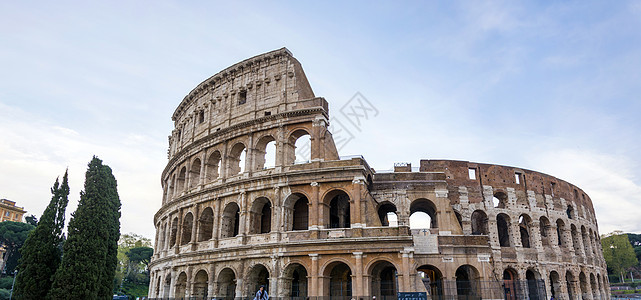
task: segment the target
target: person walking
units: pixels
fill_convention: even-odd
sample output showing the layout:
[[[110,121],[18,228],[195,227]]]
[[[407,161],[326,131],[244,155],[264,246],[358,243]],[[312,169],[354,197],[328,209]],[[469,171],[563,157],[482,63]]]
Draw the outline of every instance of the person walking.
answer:
[[[268,294],[265,290],[265,289],[264,285],[261,285],[255,296],[253,300],[268,300],[269,298]]]

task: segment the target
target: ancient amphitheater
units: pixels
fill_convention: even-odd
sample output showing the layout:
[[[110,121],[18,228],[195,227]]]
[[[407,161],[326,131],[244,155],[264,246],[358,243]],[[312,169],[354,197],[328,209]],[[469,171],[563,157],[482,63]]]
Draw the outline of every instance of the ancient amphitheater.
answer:
[[[201,83],[184,98],[172,116],[175,126],[169,138],[169,160],[162,174],[163,200],[154,220],[157,229],[155,254],[150,265],[150,298],[167,299],[253,298],[260,285],[264,285],[272,298],[395,299],[398,292],[425,292],[430,299],[550,299],[609,299],[609,287],[594,210],[590,198],[580,188],[553,176],[515,167],[449,160],[421,160],[418,168],[405,164],[396,164],[393,171],[374,171],[362,157],[340,158],[328,127],[329,106],[325,98],[315,97],[300,63],[284,48],[247,59],[220,72]]]

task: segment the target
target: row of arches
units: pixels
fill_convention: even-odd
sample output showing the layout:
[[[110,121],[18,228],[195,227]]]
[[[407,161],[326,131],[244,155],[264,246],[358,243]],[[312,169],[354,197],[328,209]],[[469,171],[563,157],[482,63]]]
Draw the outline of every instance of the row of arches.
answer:
[[[214,205],[204,207],[196,216],[196,211],[189,211],[179,216],[175,215],[159,225],[156,245],[161,249],[172,248],[177,245],[185,245],[189,243],[207,241],[213,238],[221,239],[235,237],[241,234],[266,234],[277,230],[287,231],[308,230],[310,221],[310,215],[309,211],[310,203],[309,199],[302,193],[294,193],[286,198],[282,207],[274,207],[271,200],[266,197],[258,197],[252,202],[247,211],[242,211],[238,203],[234,201],[229,201],[221,208]],[[326,194],[326,228],[349,228],[351,224],[350,219],[350,197],[344,190],[333,190]],[[280,219],[279,224],[273,221]]]
[[[281,165],[288,165],[307,162],[311,160],[311,137],[307,129],[297,129],[290,133],[286,140],[280,142],[272,135],[266,135],[259,138],[253,146],[249,148],[249,142],[243,141],[238,141],[226,149],[216,146],[207,150],[206,153],[193,157],[187,162],[177,168],[166,180],[164,186],[164,199],[167,201],[203,184],[215,181],[219,178],[232,176],[243,173],[247,170],[258,171]]]
[[[243,273],[239,273],[234,267],[224,267],[217,272],[203,268],[198,269],[192,275],[185,271],[173,273],[155,274],[151,287],[150,297],[156,298],[191,299],[208,299],[214,297],[218,299],[237,299],[241,297],[253,296],[260,286],[264,286],[270,297],[305,299],[313,294],[311,281],[312,277],[306,266],[301,263],[294,262],[287,265],[280,274],[276,274],[266,265],[259,263],[253,265]],[[324,266],[317,276],[321,293],[335,299],[350,299],[355,295],[353,283],[354,277],[354,267],[349,262],[341,260],[334,260]],[[380,299],[395,299],[398,291],[397,268],[395,264],[387,260],[378,260],[371,264],[364,275],[367,280],[367,293]]]
[[[568,219],[577,219],[580,217],[585,218],[590,221],[595,222],[597,221],[594,218],[584,206],[580,206],[575,210],[574,206],[570,203],[562,204],[561,199],[557,198],[553,198],[553,203],[552,208],[558,211],[563,211],[564,215],[566,215]],[[509,197],[504,191],[498,191],[493,194],[492,200],[491,207],[502,209],[511,208],[508,201]],[[530,204],[526,201],[522,201],[521,205],[529,206]]]

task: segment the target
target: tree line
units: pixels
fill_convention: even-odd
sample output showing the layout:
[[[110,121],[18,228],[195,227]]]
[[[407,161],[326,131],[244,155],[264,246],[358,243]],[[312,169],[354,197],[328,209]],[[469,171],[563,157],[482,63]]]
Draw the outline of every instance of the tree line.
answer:
[[[639,263],[641,260],[641,234],[627,233],[620,231],[615,231],[606,235],[602,235],[601,240],[603,255],[607,265],[608,274],[612,283],[615,278],[620,282],[624,282],[626,277],[633,279],[641,279],[641,266]]]
[[[69,194],[68,175],[66,171],[61,182],[57,178],[51,190],[52,197],[36,226],[27,223],[13,224],[19,222],[4,222],[0,228],[0,238],[7,248],[8,254],[14,251],[19,251],[20,256],[16,263],[17,271],[12,299],[112,299],[117,264],[118,242],[120,235],[120,211],[121,205],[117,190],[117,183],[110,167],[104,164],[95,155],[89,163],[85,176],[84,190],[80,192],[80,200],[77,209],[72,215],[68,225],[66,239],[63,233],[65,222],[65,215]],[[16,243],[20,234],[27,235],[23,245]],[[6,269],[11,270],[16,266],[8,258]],[[31,223],[36,223],[34,217]]]

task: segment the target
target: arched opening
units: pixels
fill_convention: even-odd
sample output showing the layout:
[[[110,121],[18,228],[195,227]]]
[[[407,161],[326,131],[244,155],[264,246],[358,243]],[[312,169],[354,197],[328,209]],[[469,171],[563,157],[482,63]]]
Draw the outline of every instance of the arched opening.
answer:
[[[193,214],[190,212],[185,215],[185,216],[183,220],[182,233],[181,241],[181,245],[185,245],[191,242],[192,236],[193,218]]]
[[[183,167],[179,173],[177,180],[177,192],[179,196],[183,191],[184,193],[185,187],[186,171],[186,167]]]
[[[523,248],[529,248],[531,247],[530,242],[530,227],[531,219],[528,215],[524,214],[519,217],[519,228],[521,243]]]
[[[219,274],[217,278],[217,285],[218,289],[217,293],[219,298],[230,300],[235,299],[236,293],[236,278],[235,274],[233,270],[229,268],[224,268]]]
[[[226,206],[223,212],[222,218],[221,231],[221,238],[236,237],[239,233],[239,223],[240,215],[239,217],[240,210],[238,206],[235,202],[229,202]]]
[[[175,246],[176,242],[178,226],[178,219],[179,218],[175,217],[172,222],[171,228],[170,241],[170,248]]]
[[[561,287],[561,283],[559,274],[555,271],[551,271],[549,277],[551,287],[550,288],[551,292],[551,296],[555,298],[556,299],[560,299],[560,295],[562,294]]]
[[[220,152],[216,150],[210,155],[205,166],[206,170],[205,169],[206,175],[206,182],[210,182],[220,177],[221,156]]]
[[[431,296],[430,300],[440,300],[444,299],[443,275],[439,269],[434,266],[430,265],[423,265],[417,269],[418,273],[418,277],[421,281],[427,292]],[[419,289],[421,288],[417,286]]]
[[[478,271],[473,267],[469,265],[465,265],[458,267],[455,273],[456,281],[456,288],[459,299],[480,299],[479,285],[478,278],[479,278]]]
[[[247,292],[248,295],[255,295],[261,286],[264,286],[265,291],[269,293],[269,272],[265,266],[261,264],[258,264],[253,266],[249,272],[248,277],[246,283],[248,289]]]
[[[488,218],[486,214],[486,213],[481,210],[477,210],[472,213],[471,218],[472,235],[488,235],[489,231],[488,230]]]
[[[565,226],[564,222],[560,219],[558,219],[556,223],[557,223],[557,237],[558,245],[561,246],[567,247],[567,242],[566,244],[565,238],[563,233],[565,232]]]
[[[419,199],[412,202],[410,206],[410,216],[409,220],[411,229],[438,228],[438,223],[436,215],[436,207],[432,201],[425,199]]]
[[[229,153],[228,160],[228,175],[231,176],[239,174],[245,172],[245,166],[246,148],[244,144],[240,143],[236,143],[231,149]]]
[[[541,216],[539,220],[539,227],[542,244],[544,246],[549,246],[550,244],[549,236],[550,228],[550,223],[548,219],[544,216]]]
[[[600,295],[597,284],[596,279],[593,273],[591,273],[590,276],[590,287],[593,298],[598,299],[600,298]]]
[[[174,299],[185,299],[186,295],[186,290],[187,276],[185,272],[181,272],[176,281],[174,291],[175,291],[174,295],[175,295]]]
[[[504,270],[503,275],[503,283],[505,294],[505,300],[514,300],[518,299],[520,294],[518,290],[517,280],[518,280],[517,272],[513,269],[509,268]]]
[[[306,196],[302,194],[298,193],[290,194],[285,201],[285,221],[287,231],[294,230],[308,230],[309,208],[309,202]]]
[[[285,283],[283,294],[284,297],[294,300],[302,300],[307,298],[308,294],[308,274],[305,267],[297,263],[289,265],[285,270],[284,275],[284,285]]]
[[[584,272],[580,272],[579,277],[579,284],[581,291],[581,295],[582,299],[590,299],[589,297],[589,293],[588,282],[586,276]]]
[[[289,145],[290,149],[288,157],[288,163],[291,164],[306,163],[311,161],[311,139],[309,133],[301,129],[302,130],[297,130],[290,135],[289,140]]]
[[[569,219],[573,219],[574,217],[574,210],[572,205],[568,205],[566,211],[566,213]]]
[[[569,299],[574,299],[574,295],[576,295],[576,292],[574,288],[574,284],[575,280],[573,275],[569,270],[567,271],[566,272],[566,285]]]
[[[330,296],[331,299],[347,300],[351,299],[352,293],[352,272],[350,268],[347,264],[341,262],[337,262],[330,265],[326,268],[325,276],[329,277],[329,283],[325,290],[325,294]]]
[[[189,188],[193,188],[198,186],[199,184],[200,176],[201,164],[201,160],[197,158],[198,159],[195,159],[191,166],[189,174]]]
[[[273,168],[275,166],[276,152],[276,144],[275,139],[271,136],[263,136],[258,142],[254,151],[254,159],[255,169],[257,171],[269,168]]]
[[[163,298],[169,298],[170,294],[171,284],[171,276],[169,275],[166,276],[163,288]]]
[[[530,300],[546,300],[545,293],[546,295],[545,288],[545,283],[540,277],[540,273],[530,269],[526,271],[526,278],[527,282],[528,294]]]
[[[382,226],[398,227],[398,218],[396,212],[397,210],[395,205],[391,203],[387,202],[382,204],[381,204],[378,209],[378,215]]]
[[[503,192],[496,192],[493,197],[492,202],[493,200],[493,207],[498,208],[506,208],[507,206],[508,199],[507,195]]]
[[[329,193],[326,197],[326,199],[331,199],[329,202],[329,228],[350,228],[350,198],[344,191],[336,190]]]
[[[212,239],[213,223],[213,211],[211,207],[206,207],[203,211],[200,216],[199,221],[199,232],[198,241],[206,241]]]
[[[505,214],[500,214],[498,215],[497,216],[497,226],[499,241],[500,246],[503,247],[510,247],[510,233],[509,235],[510,229],[509,227],[510,221],[509,217]]]
[[[267,233],[271,232],[271,203],[268,199],[264,197],[260,197],[255,200],[253,204],[250,212],[251,224],[251,234],[258,234]]]
[[[389,262],[385,261],[381,261],[373,264],[370,271],[371,279],[371,295],[376,297],[376,299],[380,299],[384,300],[389,299],[396,299],[398,288],[396,285],[396,281],[397,271],[394,265]]]
[[[192,298],[201,299],[207,299],[208,297],[208,275],[206,271],[205,270],[201,270],[196,273],[196,274],[193,281],[193,285]]]

